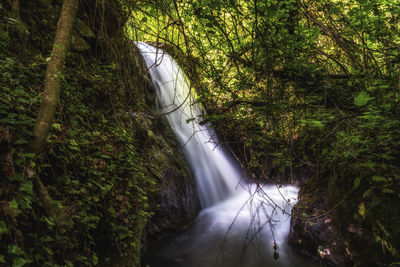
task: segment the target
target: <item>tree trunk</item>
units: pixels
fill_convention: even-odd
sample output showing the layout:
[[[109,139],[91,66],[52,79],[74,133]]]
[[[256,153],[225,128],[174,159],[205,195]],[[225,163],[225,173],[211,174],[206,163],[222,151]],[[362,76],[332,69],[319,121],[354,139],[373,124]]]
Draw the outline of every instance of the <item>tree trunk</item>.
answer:
[[[12,3],[12,17],[19,22],[21,21],[20,16],[20,4],[19,0],[14,0]]]
[[[33,131],[34,137],[30,143],[30,148],[38,155],[45,145],[48,133],[54,117],[59,96],[61,76],[64,68],[65,59],[69,46],[69,41],[79,2],[79,0],[64,0],[57,26],[56,34],[50,59],[47,66],[43,96],[40,109]],[[47,214],[53,218],[58,226],[71,227],[73,222],[67,215],[61,204],[51,198],[46,187],[42,183],[38,174],[33,170],[28,170],[28,175],[33,181],[35,185],[35,190]]]
[[[29,146],[37,153],[41,151],[45,145],[47,136],[55,114],[57,103],[59,98],[60,84],[61,77],[64,67],[65,58],[69,47],[69,40],[71,35],[72,29],[78,6],[79,0],[64,0],[60,16],[58,21],[55,39],[52,50],[51,56],[47,66],[43,96],[39,113],[33,131],[34,137]]]

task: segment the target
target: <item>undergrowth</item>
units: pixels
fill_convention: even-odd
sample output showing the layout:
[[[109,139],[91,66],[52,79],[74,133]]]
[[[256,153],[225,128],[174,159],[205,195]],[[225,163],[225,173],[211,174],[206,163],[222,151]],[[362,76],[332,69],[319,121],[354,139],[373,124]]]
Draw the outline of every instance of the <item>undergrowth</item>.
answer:
[[[118,264],[122,266],[139,266],[142,231],[157,205],[156,199],[160,192],[161,168],[169,162],[157,162],[149,148],[162,145],[153,132],[163,131],[160,121],[147,116],[153,102],[148,99],[146,77],[141,69],[139,54],[134,46],[120,34],[96,40],[88,40],[92,49],[82,52],[71,52],[67,58],[58,109],[44,153],[37,157],[25,147],[29,141],[39,106],[46,65],[46,57],[50,50],[57,18],[55,11],[59,10],[58,4],[45,8],[36,3],[20,1],[31,9],[21,22],[10,17],[10,1],[0,3],[0,13],[6,15],[0,19],[0,81],[1,85],[0,96],[1,164],[3,168],[0,173],[0,265],[15,266],[85,266]],[[60,227],[46,213],[36,194],[30,175],[33,170],[39,175],[57,205],[63,206],[72,224],[71,228]],[[78,17],[83,20],[99,14],[87,14],[82,6]],[[24,32],[19,32],[14,26],[18,23],[23,23]],[[155,160],[150,169],[148,161],[150,157]]]

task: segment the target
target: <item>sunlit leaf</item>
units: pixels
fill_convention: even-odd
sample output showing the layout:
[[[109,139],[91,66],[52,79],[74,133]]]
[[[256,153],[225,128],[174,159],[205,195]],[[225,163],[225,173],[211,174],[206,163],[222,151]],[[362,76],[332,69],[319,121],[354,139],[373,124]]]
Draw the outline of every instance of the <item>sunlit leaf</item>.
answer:
[[[357,106],[363,106],[367,104],[370,100],[374,99],[373,97],[369,97],[371,96],[365,91],[361,91],[354,99],[354,104]]]

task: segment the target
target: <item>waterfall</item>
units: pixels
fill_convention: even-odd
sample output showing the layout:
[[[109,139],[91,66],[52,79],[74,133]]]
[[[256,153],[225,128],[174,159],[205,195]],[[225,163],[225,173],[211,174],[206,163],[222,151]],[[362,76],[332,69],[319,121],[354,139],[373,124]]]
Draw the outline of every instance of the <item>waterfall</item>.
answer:
[[[148,263],[154,267],[216,266],[220,267],[293,266],[315,266],[309,262],[304,263],[295,257],[285,242],[290,226],[290,214],[292,205],[296,203],[298,188],[289,185],[285,186],[252,184],[241,181],[241,172],[230,158],[219,146],[215,131],[206,124],[201,123],[202,110],[195,100],[195,93],[191,89],[187,78],[174,60],[160,49],[139,41],[138,46],[144,58],[152,80],[152,86],[156,92],[160,113],[166,116],[173,131],[180,144],[194,174],[198,188],[200,200],[203,208],[191,229],[176,238],[163,249],[149,254]]]
[[[202,207],[208,207],[220,202],[233,194],[239,183],[241,178],[241,174],[236,167],[234,163],[224,152],[218,144],[218,140],[214,130],[210,128],[207,124],[201,125],[201,120],[202,110],[195,100],[195,93],[191,89],[187,78],[176,62],[167,54],[160,49],[149,45],[145,43],[139,42],[138,46],[143,56],[152,80],[152,87],[156,90],[160,113],[165,114],[174,133],[182,147],[196,180],[200,200]]]

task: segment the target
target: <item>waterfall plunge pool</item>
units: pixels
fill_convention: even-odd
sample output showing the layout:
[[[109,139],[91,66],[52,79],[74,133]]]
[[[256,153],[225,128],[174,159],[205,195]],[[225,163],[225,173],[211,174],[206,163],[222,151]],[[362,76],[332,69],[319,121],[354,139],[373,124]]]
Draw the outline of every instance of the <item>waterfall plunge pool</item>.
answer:
[[[291,186],[284,186],[280,188],[274,185],[266,185],[260,188],[252,185],[217,205],[202,210],[196,219],[194,225],[187,231],[176,236],[160,247],[152,249],[144,258],[144,263],[152,267],[263,267],[268,266],[275,267],[282,266],[305,267],[319,266],[314,262],[306,259],[294,253],[286,242],[290,224],[290,206],[295,204],[298,188]],[[279,258],[274,260],[274,239],[278,247]]]

